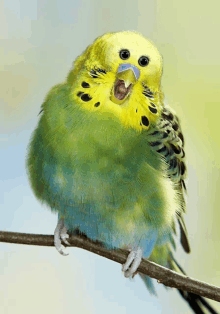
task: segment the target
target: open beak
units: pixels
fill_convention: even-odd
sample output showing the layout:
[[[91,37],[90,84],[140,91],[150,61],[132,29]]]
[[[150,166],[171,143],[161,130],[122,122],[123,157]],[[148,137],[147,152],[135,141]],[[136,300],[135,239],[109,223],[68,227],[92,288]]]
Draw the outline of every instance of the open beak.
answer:
[[[113,102],[117,104],[122,104],[127,98],[131,92],[133,86],[136,82],[140,76],[140,72],[138,68],[131,64],[127,63],[124,63],[120,64],[117,71],[115,83],[112,89],[110,100]]]

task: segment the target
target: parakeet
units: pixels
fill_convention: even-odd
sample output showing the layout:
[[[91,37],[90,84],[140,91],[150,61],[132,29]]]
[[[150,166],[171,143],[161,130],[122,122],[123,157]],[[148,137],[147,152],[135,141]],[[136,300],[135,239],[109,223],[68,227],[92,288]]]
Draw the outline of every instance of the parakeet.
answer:
[[[134,275],[143,257],[176,271],[184,272],[172,255],[175,248],[176,220],[180,228],[180,240],[184,250],[189,254],[190,248],[183,216],[186,207],[184,198],[186,171],[184,139],[179,120],[176,114],[164,101],[164,95],[161,88],[162,58],[154,44],[139,33],[132,30],[113,33],[108,33],[96,39],[76,60],[64,83],[57,85],[51,89],[42,105],[39,122],[30,142],[27,163],[27,169],[31,185],[37,198],[48,205],[53,212],[58,212],[58,222],[54,236],[55,247],[61,254],[66,255],[62,241],[68,245],[68,233],[79,233],[84,234],[91,239],[101,241],[109,251],[114,248],[128,248],[130,253],[122,269],[126,278]],[[187,292],[179,291],[195,313],[204,313],[204,306],[212,313],[218,313],[201,297]],[[150,292],[154,292],[152,280],[147,275],[140,274]]]

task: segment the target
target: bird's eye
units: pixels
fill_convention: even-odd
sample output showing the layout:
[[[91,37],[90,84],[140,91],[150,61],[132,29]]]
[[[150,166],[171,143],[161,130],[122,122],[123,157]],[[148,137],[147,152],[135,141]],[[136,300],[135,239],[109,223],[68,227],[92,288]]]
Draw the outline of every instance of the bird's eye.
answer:
[[[147,56],[141,56],[138,61],[139,65],[143,67],[147,66],[150,60],[149,59]]]
[[[123,60],[125,60],[129,58],[130,57],[130,53],[129,50],[125,49],[122,49],[119,53],[120,58]]]

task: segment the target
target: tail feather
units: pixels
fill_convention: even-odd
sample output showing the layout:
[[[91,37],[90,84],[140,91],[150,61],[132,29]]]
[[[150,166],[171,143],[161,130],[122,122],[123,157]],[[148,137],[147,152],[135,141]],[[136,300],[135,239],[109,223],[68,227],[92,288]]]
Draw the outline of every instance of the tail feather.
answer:
[[[198,295],[178,289],[177,289],[180,294],[182,297],[188,304],[195,314],[204,314],[208,313],[215,314],[219,314],[219,313],[215,311],[207,301],[202,297]],[[170,251],[169,259],[167,267],[175,271],[180,272],[186,275],[185,271],[182,268],[175,259],[172,253]],[[139,273],[146,286],[152,295],[153,293],[156,297],[157,295],[153,282],[153,279],[143,274]],[[165,288],[167,288],[166,285]]]
[[[205,308],[210,312],[208,313],[217,314],[218,314],[204,298],[198,295],[185,291],[178,289],[177,289],[180,294],[183,298],[188,304],[194,312],[194,313],[199,314],[204,314],[208,312],[203,310]],[[168,264],[173,266],[169,267],[177,272],[178,270],[185,275],[186,275],[185,271],[183,269],[176,260],[171,252],[170,253],[171,263]]]
[[[153,283],[153,279],[141,273],[139,273],[140,276],[144,282],[144,283],[146,286],[148,290],[152,295],[157,296],[157,295],[154,284]]]
[[[203,308],[204,307],[210,312],[208,313],[217,314],[218,314],[204,298],[195,294],[184,291],[178,289],[178,291],[180,294],[196,314],[203,314],[207,313],[207,311],[205,312]]]

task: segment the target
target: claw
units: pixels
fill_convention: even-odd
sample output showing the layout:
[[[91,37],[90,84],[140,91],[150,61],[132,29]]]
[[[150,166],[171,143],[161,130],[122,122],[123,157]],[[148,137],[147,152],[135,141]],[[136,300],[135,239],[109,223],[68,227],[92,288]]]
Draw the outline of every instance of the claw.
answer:
[[[122,271],[124,272],[124,276],[127,278],[131,276],[133,277],[135,276],[137,272],[137,268],[138,268],[141,262],[143,253],[142,249],[138,247],[137,249],[131,251],[130,254],[129,254],[125,264],[122,267]]]
[[[132,278],[136,277],[134,276],[138,274],[138,271],[136,271],[132,274]]]
[[[69,235],[67,233],[67,229],[65,225],[64,224],[64,220],[59,218],[58,221],[57,225],[55,229],[54,236],[54,244],[57,250],[61,255],[66,256],[70,254],[68,253],[66,253],[65,250],[66,249],[61,243],[61,239],[65,244],[70,245],[68,241],[65,239],[69,238]]]

